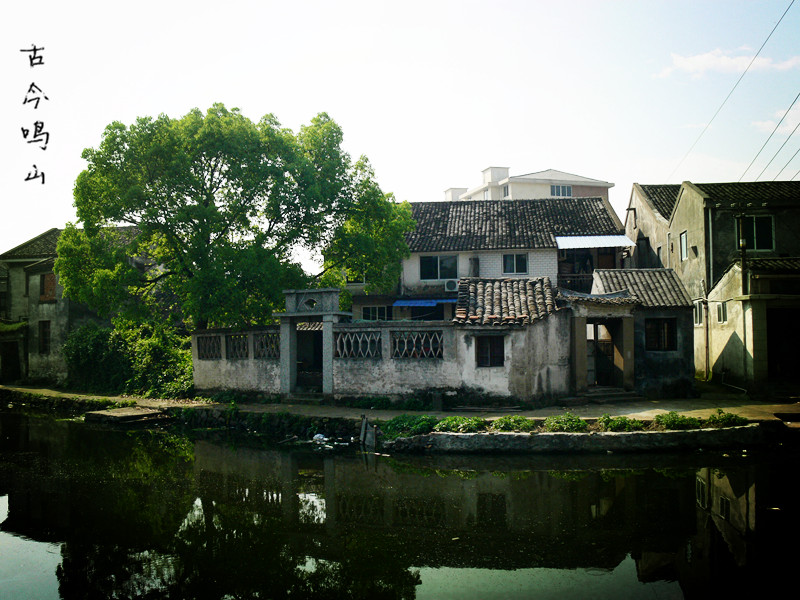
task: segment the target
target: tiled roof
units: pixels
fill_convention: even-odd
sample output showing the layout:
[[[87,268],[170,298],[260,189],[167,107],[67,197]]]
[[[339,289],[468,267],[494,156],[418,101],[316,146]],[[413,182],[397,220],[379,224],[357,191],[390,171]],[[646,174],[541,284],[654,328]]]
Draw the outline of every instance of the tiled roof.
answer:
[[[547,199],[525,200],[428,202],[411,204],[413,217],[416,221],[416,229],[405,237],[412,252],[460,251],[502,249],[556,248],[555,236],[582,235],[615,235],[623,233],[616,220],[609,212],[611,208],[600,198],[551,198]]]
[[[549,277],[527,279],[518,278],[512,279],[462,278],[459,282],[458,298],[453,322],[464,325],[525,325],[544,318],[557,310]]]
[[[668,185],[640,185],[641,189],[643,190],[658,213],[666,219],[669,220],[676,202],[678,193],[681,187],[678,183]]]
[[[56,245],[61,233],[63,230],[57,228],[53,228],[0,255],[0,260],[27,259],[45,258],[56,255]]]
[[[653,308],[692,307],[692,301],[687,291],[672,269],[595,269],[593,276],[593,293],[605,293],[626,290],[641,301],[643,306]]]
[[[596,293],[589,294],[575,291],[564,288],[559,288],[558,297],[561,300],[565,300],[569,303],[575,302],[580,303],[606,305],[634,305],[641,304],[641,301],[627,290],[618,291],[604,294]]]
[[[774,181],[770,182],[711,183],[707,184],[693,184],[709,196],[708,200],[718,206],[724,208],[730,208],[742,206],[749,206],[758,207],[763,205],[767,206],[781,204],[795,204],[800,208],[800,181]]]
[[[750,258],[748,257],[746,261],[746,268],[751,271],[766,274],[800,274],[800,258],[795,257],[759,258]]]

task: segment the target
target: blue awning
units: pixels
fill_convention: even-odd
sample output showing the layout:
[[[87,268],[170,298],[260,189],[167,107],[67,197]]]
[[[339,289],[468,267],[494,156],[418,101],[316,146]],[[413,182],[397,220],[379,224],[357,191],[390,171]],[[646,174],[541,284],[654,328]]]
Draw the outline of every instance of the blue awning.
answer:
[[[449,303],[457,303],[457,298],[448,298],[446,299],[416,299],[396,300],[392,306],[420,307],[434,307],[438,304]]]

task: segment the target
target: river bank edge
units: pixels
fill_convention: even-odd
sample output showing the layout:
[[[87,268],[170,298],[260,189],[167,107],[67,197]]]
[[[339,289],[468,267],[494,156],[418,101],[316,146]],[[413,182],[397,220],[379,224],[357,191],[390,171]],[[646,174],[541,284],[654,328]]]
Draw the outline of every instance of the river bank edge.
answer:
[[[285,404],[229,405],[177,400],[156,400],[114,397],[110,398],[60,392],[47,393],[0,386],[0,409],[5,410],[21,409],[63,416],[76,417],[92,412],[124,409],[154,412],[177,423],[184,429],[228,429],[243,434],[266,436],[277,442],[304,443],[316,436],[331,439],[354,441],[361,439],[363,418],[372,424],[390,419],[397,411],[385,411]],[[664,431],[603,432],[592,431],[586,433],[546,432],[525,433],[511,432],[447,433],[438,432],[384,441],[379,434],[373,450],[401,454],[500,454],[695,451],[701,449],[732,449],[761,446],[796,445],[800,438],[800,432],[784,420],[774,417],[752,420],[747,426]],[[780,407],[800,421],[800,406],[793,404]]]

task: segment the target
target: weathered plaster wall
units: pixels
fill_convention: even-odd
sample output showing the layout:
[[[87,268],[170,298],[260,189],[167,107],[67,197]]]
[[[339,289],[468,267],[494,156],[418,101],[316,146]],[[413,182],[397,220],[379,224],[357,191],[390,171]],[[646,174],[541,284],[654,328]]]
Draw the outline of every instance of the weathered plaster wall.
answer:
[[[669,266],[674,269],[686,288],[692,300],[704,297],[706,292],[710,287],[707,279],[706,264],[706,234],[703,203],[705,198],[692,184],[685,184],[677,201],[670,225]],[[680,250],[680,235],[683,231],[687,232],[688,255],[686,259],[681,259]]]
[[[644,198],[643,192],[638,184],[634,184],[629,205],[625,221],[625,233],[632,240],[637,241],[637,246],[631,249],[630,268],[647,268],[668,267],[668,221],[654,210]],[[647,237],[649,250],[646,255],[641,255],[645,247],[640,241]],[[658,247],[661,247],[661,260],[658,259]]]
[[[634,369],[635,385],[637,392],[647,397],[656,398],[672,397],[677,398],[689,396],[693,392],[695,371],[693,317],[691,308],[677,309],[647,309],[640,307],[634,313],[635,326],[634,331]],[[672,351],[647,351],[645,341],[645,320],[652,318],[676,318],[676,349]]]
[[[215,390],[234,389],[246,391],[261,391],[269,393],[280,393],[280,362],[278,358],[254,358],[253,345],[254,331],[243,332],[248,335],[248,358],[234,359],[228,360],[226,354],[225,334],[210,332],[206,335],[220,335],[222,359],[216,360],[210,360],[200,359],[198,353],[198,336],[206,333],[192,334],[192,347],[193,375],[195,388],[199,390]]]

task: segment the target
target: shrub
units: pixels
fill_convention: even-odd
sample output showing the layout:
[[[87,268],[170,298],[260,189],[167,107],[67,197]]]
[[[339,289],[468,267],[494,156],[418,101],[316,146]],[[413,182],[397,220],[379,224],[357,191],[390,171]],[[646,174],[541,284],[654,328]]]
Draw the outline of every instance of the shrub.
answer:
[[[537,425],[535,421],[519,415],[507,415],[494,420],[491,425],[491,428],[496,431],[531,431],[536,428]]]
[[[726,413],[721,409],[717,409],[717,414],[709,417],[705,420],[705,425],[712,427],[729,427],[742,426],[748,424],[748,419],[739,415],[732,413]]]
[[[579,417],[568,412],[564,413],[566,414],[547,417],[544,422],[543,429],[548,432],[585,432],[588,428],[588,423]]]
[[[644,429],[644,423],[637,419],[632,419],[625,416],[611,417],[606,413],[596,420],[601,430],[606,431],[618,432],[625,431],[636,431]]]
[[[388,421],[381,424],[380,429],[388,439],[400,437],[406,437],[430,433],[438,422],[438,418],[428,415],[407,415],[403,414],[393,418]]]
[[[656,424],[668,430],[699,429],[702,425],[700,419],[683,415],[671,410],[670,412],[657,415],[654,420]]]
[[[451,416],[443,419],[435,425],[434,430],[440,432],[471,433],[481,431],[486,429],[487,423],[482,419],[478,417]]]

